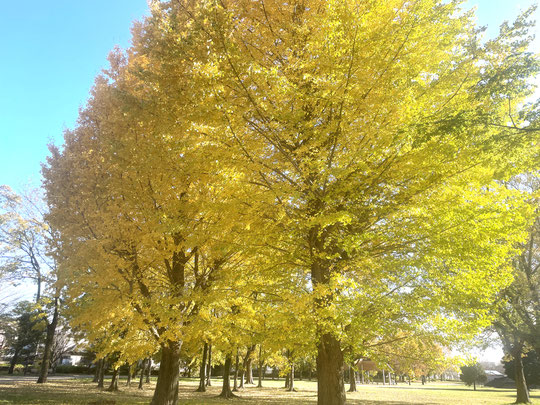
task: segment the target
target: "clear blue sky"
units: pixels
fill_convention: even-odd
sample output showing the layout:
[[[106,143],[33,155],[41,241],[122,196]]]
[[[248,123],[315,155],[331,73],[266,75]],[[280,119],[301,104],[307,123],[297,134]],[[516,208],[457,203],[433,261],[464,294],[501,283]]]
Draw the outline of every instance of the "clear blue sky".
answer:
[[[2,1],[0,12],[0,47],[1,51],[0,76],[0,183],[9,185],[17,190],[28,183],[38,186],[40,181],[40,162],[44,161],[48,152],[46,145],[52,141],[61,145],[63,128],[73,128],[79,107],[84,104],[95,77],[106,64],[107,53],[115,46],[128,47],[130,42],[130,27],[133,20],[139,19],[148,11],[146,0],[48,0],[27,0],[23,1]],[[478,24],[489,26],[488,36],[494,35],[502,20],[515,18],[519,10],[531,5],[534,0],[469,0],[470,5],[478,5]]]
[[[96,75],[106,66],[106,57],[114,46],[128,47],[130,43],[130,29],[132,22],[147,13],[147,0],[26,0],[22,1],[1,1],[0,13],[0,184],[7,184],[16,189],[29,182],[39,186],[40,176],[40,162],[44,161],[48,152],[47,145],[50,141],[61,144],[63,128],[74,126],[80,105],[84,105]]]

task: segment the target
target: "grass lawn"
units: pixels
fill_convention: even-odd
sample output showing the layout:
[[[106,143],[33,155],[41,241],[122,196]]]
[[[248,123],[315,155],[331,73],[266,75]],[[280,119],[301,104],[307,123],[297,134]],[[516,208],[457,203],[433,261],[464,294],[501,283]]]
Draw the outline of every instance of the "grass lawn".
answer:
[[[358,405],[396,405],[415,404],[432,405],[436,404],[459,405],[486,404],[511,404],[515,398],[514,390],[483,388],[479,388],[476,392],[460,383],[437,383],[421,384],[391,386],[373,385],[359,385],[357,393],[348,394],[348,403]],[[73,379],[51,380],[45,385],[39,385],[32,381],[9,381],[2,379],[0,383],[0,404],[86,404],[90,402],[102,400],[116,401],[116,405],[127,404],[149,404],[154,383],[145,386],[145,390],[141,391],[137,389],[137,382],[130,388],[125,387],[125,380],[121,380],[119,384],[120,392],[116,393],[103,392],[95,388],[95,384],[88,379]],[[263,390],[250,386],[237,393],[242,399],[229,401],[216,398],[220,391],[220,380],[215,380],[207,393],[194,393],[198,382],[194,379],[182,379],[180,387],[180,405],[218,404],[285,405],[316,404],[316,382],[298,381],[294,383],[298,391],[293,393],[286,392],[283,388],[283,380],[279,381],[265,380]],[[540,405],[540,391],[532,391],[532,397],[535,405]]]

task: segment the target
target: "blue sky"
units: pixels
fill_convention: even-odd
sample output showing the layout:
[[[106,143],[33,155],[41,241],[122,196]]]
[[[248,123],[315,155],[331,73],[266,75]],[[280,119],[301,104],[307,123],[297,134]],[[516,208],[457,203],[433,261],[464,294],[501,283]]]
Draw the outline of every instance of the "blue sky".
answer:
[[[73,128],[80,106],[84,105],[95,77],[106,64],[107,53],[115,46],[128,47],[130,42],[130,27],[133,20],[139,19],[148,12],[146,0],[96,0],[88,1],[66,0],[2,1],[0,12],[0,47],[1,51],[0,76],[0,184],[6,184],[19,191],[25,184],[40,185],[40,164],[47,155],[47,144],[52,141],[61,145],[63,128]],[[479,25],[489,25],[488,35],[495,35],[502,20],[515,18],[519,10],[531,5],[534,0],[469,0],[470,6],[477,5]]]
[[[147,0],[93,0],[89,1],[67,0],[28,0],[24,1],[2,1],[0,12],[0,121],[0,184],[7,184],[16,189],[29,182],[39,186],[40,172],[40,162],[44,161],[48,152],[47,145],[51,140],[61,145],[63,128],[74,126],[78,113],[79,106],[84,105],[96,75],[106,66],[106,57],[115,44],[126,48],[130,43],[130,29],[132,21],[141,18],[147,11]]]

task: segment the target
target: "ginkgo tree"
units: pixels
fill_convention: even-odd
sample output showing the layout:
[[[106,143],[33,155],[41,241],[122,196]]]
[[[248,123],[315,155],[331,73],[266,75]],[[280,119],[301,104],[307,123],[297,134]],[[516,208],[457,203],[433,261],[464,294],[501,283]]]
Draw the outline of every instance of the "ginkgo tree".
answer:
[[[353,332],[382,331],[382,325],[392,325],[387,337],[402,329],[426,329],[443,340],[472,333],[488,323],[488,308],[497,291],[509,283],[509,261],[515,242],[523,239],[532,212],[517,191],[504,190],[493,181],[529,169],[538,159],[538,105],[522,103],[534,91],[529,79],[539,70],[538,60],[528,51],[531,9],[512,24],[504,24],[498,37],[483,44],[471,12],[463,12],[460,0],[375,1],[315,0],[283,3],[272,0],[152,1],[152,15],[134,27],[133,46],[124,53],[113,53],[110,69],[99,79],[75,129],[66,133],[64,150],[55,150],[44,171],[52,221],[62,234],[63,272],[73,303],[92,290],[96,301],[104,297],[133,316],[133,327],[149,331],[161,348],[162,360],[153,405],[176,404],[180,345],[206,299],[214,295],[202,291],[211,274],[222,274],[218,281],[233,290],[242,284],[242,267],[218,261],[234,252],[266,280],[289,280],[292,292],[302,279],[299,305],[313,310],[304,319],[317,345],[318,404],[339,405],[345,403],[342,344],[355,345]],[[220,265],[199,269],[197,256],[209,253]],[[353,318],[352,297],[373,309]]]
[[[341,348],[335,313],[339,315],[339,281],[363,276],[362,288],[383,280],[385,274],[418,259],[423,266],[412,265],[409,272],[396,274],[398,284],[420,269],[414,279],[424,284],[424,296],[440,295],[450,308],[438,315],[437,326],[455,329],[454,316],[467,315],[467,298],[486,303],[505,282],[504,264],[510,252],[499,248],[500,233],[488,231],[488,240],[467,229],[482,221],[481,210],[500,210],[485,220],[494,224],[491,230],[504,230],[502,223],[518,212],[512,223],[523,226],[520,213],[497,192],[487,192],[481,206],[455,206],[494,186],[491,181],[527,167],[537,153],[534,108],[517,111],[520,102],[532,92],[527,80],[538,70],[538,62],[527,51],[527,13],[513,25],[504,25],[499,37],[482,45],[470,13],[460,12],[458,1],[375,2],[319,1],[282,3],[274,2],[231,1],[227,2],[165,2],[160,4],[160,35],[183,64],[192,62],[205,93],[198,108],[206,112],[203,122],[213,122],[215,136],[223,136],[252,180],[274,200],[281,219],[276,256],[288,258],[290,272],[301,267],[310,275],[318,318],[318,399],[320,404],[344,404]],[[498,253],[496,262],[488,255],[467,254],[470,247],[480,243]],[[448,243],[447,234],[460,236],[461,244]],[[250,203],[265,204],[270,197],[258,200],[256,194]],[[507,236],[508,241],[524,236],[518,232]],[[173,77],[177,65],[172,61],[169,73]],[[426,248],[434,255],[419,257]]]
[[[60,269],[71,305],[77,312],[75,322],[87,329],[107,329],[110,342],[131,341],[151,336],[161,353],[161,364],[153,404],[176,403],[179,365],[183,328],[198,311],[198,299],[204,298],[200,293],[224,264],[231,248],[219,244],[219,235],[233,230],[236,222],[225,222],[228,202],[217,196],[223,188],[219,181],[227,180],[230,190],[233,183],[212,159],[215,145],[203,143],[196,131],[185,133],[186,127],[162,111],[158,100],[142,107],[138,102],[151,88],[151,83],[145,83],[130,74],[131,65],[118,54],[112,54],[111,69],[96,81],[92,97],[86,109],[81,112],[77,128],[66,134],[63,151],[53,149],[49,164],[44,170],[49,203],[51,208],[49,220],[57,225],[62,236],[61,253],[65,259]],[[124,348],[138,353],[125,354],[125,358],[147,355],[145,345],[125,343]],[[198,260],[202,252],[212,256],[204,262]]]

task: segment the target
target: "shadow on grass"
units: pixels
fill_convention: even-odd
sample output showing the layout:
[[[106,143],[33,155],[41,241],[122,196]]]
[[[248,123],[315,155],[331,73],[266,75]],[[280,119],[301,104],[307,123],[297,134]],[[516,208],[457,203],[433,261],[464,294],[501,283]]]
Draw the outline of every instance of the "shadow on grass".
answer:
[[[120,393],[110,393],[97,390],[95,384],[87,380],[65,380],[51,381],[45,385],[39,385],[34,382],[24,381],[14,382],[10,385],[0,385],[0,405],[14,404],[27,405],[50,404],[62,405],[66,404],[78,405],[101,400],[116,401],[117,405],[149,405],[153,392],[154,384],[146,385],[144,390],[140,391],[136,388],[136,384],[129,389],[122,384]],[[245,388],[238,392],[240,398],[232,400],[224,400],[217,397],[221,389],[219,384],[213,385],[206,393],[194,393],[196,386],[194,381],[187,381],[179,387],[179,405],[203,405],[207,404],[226,405],[315,405],[317,401],[317,394],[313,389],[303,390],[293,393],[287,392],[281,387],[265,387],[261,389],[251,386]],[[446,393],[440,398],[426,398],[420,399],[400,397],[400,391],[405,395],[406,386],[387,388],[385,390],[374,389],[363,394],[368,398],[360,398],[354,395],[348,395],[347,404],[352,405],[411,405],[470,404],[461,397],[452,403],[452,391],[462,397],[464,390],[473,394],[474,390],[459,386],[453,387],[410,387],[407,391],[407,396],[412,388],[430,395],[435,391]],[[480,389],[480,396],[491,393],[495,394],[499,393],[498,402],[488,402],[499,405],[513,403],[515,391],[507,389]],[[533,391],[531,397],[538,405],[540,391]],[[378,397],[379,393],[385,393],[385,397]],[[359,387],[360,395],[363,388]]]

